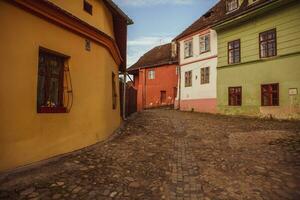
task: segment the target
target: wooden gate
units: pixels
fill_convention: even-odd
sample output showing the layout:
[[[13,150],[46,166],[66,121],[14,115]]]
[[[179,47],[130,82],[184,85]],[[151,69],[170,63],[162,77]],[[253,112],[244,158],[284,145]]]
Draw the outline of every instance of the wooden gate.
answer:
[[[136,112],[137,112],[137,90],[135,89],[131,86],[132,87],[128,87],[126,91],[126,117]]]
[[[126,86],[126,95],[125,116],[127,117],[136,112],[137,112],[137,90],[135,89],[131,86]],[[124,82],[120,81],[120,98],[121,112],[121,116],[123,116],[123,83]]]

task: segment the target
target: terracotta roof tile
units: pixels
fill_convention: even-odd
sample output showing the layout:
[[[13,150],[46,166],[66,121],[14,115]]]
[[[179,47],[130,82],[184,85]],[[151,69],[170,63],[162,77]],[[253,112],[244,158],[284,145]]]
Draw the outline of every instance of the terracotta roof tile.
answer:
[[[209,28],[213,26],[218,23],[228,20],[234,17],[236,17],[248,11],[251,11],[272,2],[279,1],[277,0],[260,0],[256,3],[254,3],[250,5],[248,5],[248,0],[244,0],[243,2],[237,10],[230,13],[226,13],[226,0],[221,0],[207,12],[186,29],[173,40],[178,40],[182,38],[193,34],[198,31]]]
[[[171,54],[171,43],[167,43],[169,44],[162,45],[155,47],[146,53],[134,64],[129,68],[128,67],[127,71],[134,71],[140,68],[145,68],[150,67],[161,66],[159,65],[169,64],[178,63],[178,57],[172,57]]]

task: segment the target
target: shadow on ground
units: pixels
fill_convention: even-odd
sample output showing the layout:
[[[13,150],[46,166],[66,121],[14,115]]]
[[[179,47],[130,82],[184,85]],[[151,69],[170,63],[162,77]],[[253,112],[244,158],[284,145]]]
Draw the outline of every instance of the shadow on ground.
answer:
[[[300,199],[300,122],[277,121],[184,112],[164,109],[150,110],[139,113],[129,120],[114,139],[105,143],[100,143],[91,147],[35,168],[8,176],[0,182],[0,199],[117,199],[128,200],[139,199],[143,200],[174,199],[207,199],[250,199],[281,199]]]

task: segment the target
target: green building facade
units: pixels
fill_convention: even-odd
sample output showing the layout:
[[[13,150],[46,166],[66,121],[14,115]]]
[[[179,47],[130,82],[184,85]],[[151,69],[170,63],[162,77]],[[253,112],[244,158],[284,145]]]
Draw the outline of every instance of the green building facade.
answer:
[[[220,113],[227,114],[233,114],[280,118],[300,118],[300,30],[300,0],[277,0],[271,1],[260,7],[247,12],[247,10],[234,17],[224,20],[215,26],[218,36],[218,48],[217,89],[218,109]]]

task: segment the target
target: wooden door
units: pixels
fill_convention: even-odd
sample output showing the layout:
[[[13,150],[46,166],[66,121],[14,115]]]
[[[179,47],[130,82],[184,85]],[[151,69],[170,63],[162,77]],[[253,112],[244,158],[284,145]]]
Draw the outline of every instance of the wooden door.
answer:
[[[166,102],[166,91],[161,91],[160,99],[161,103],[161,104],[165,104]]]

